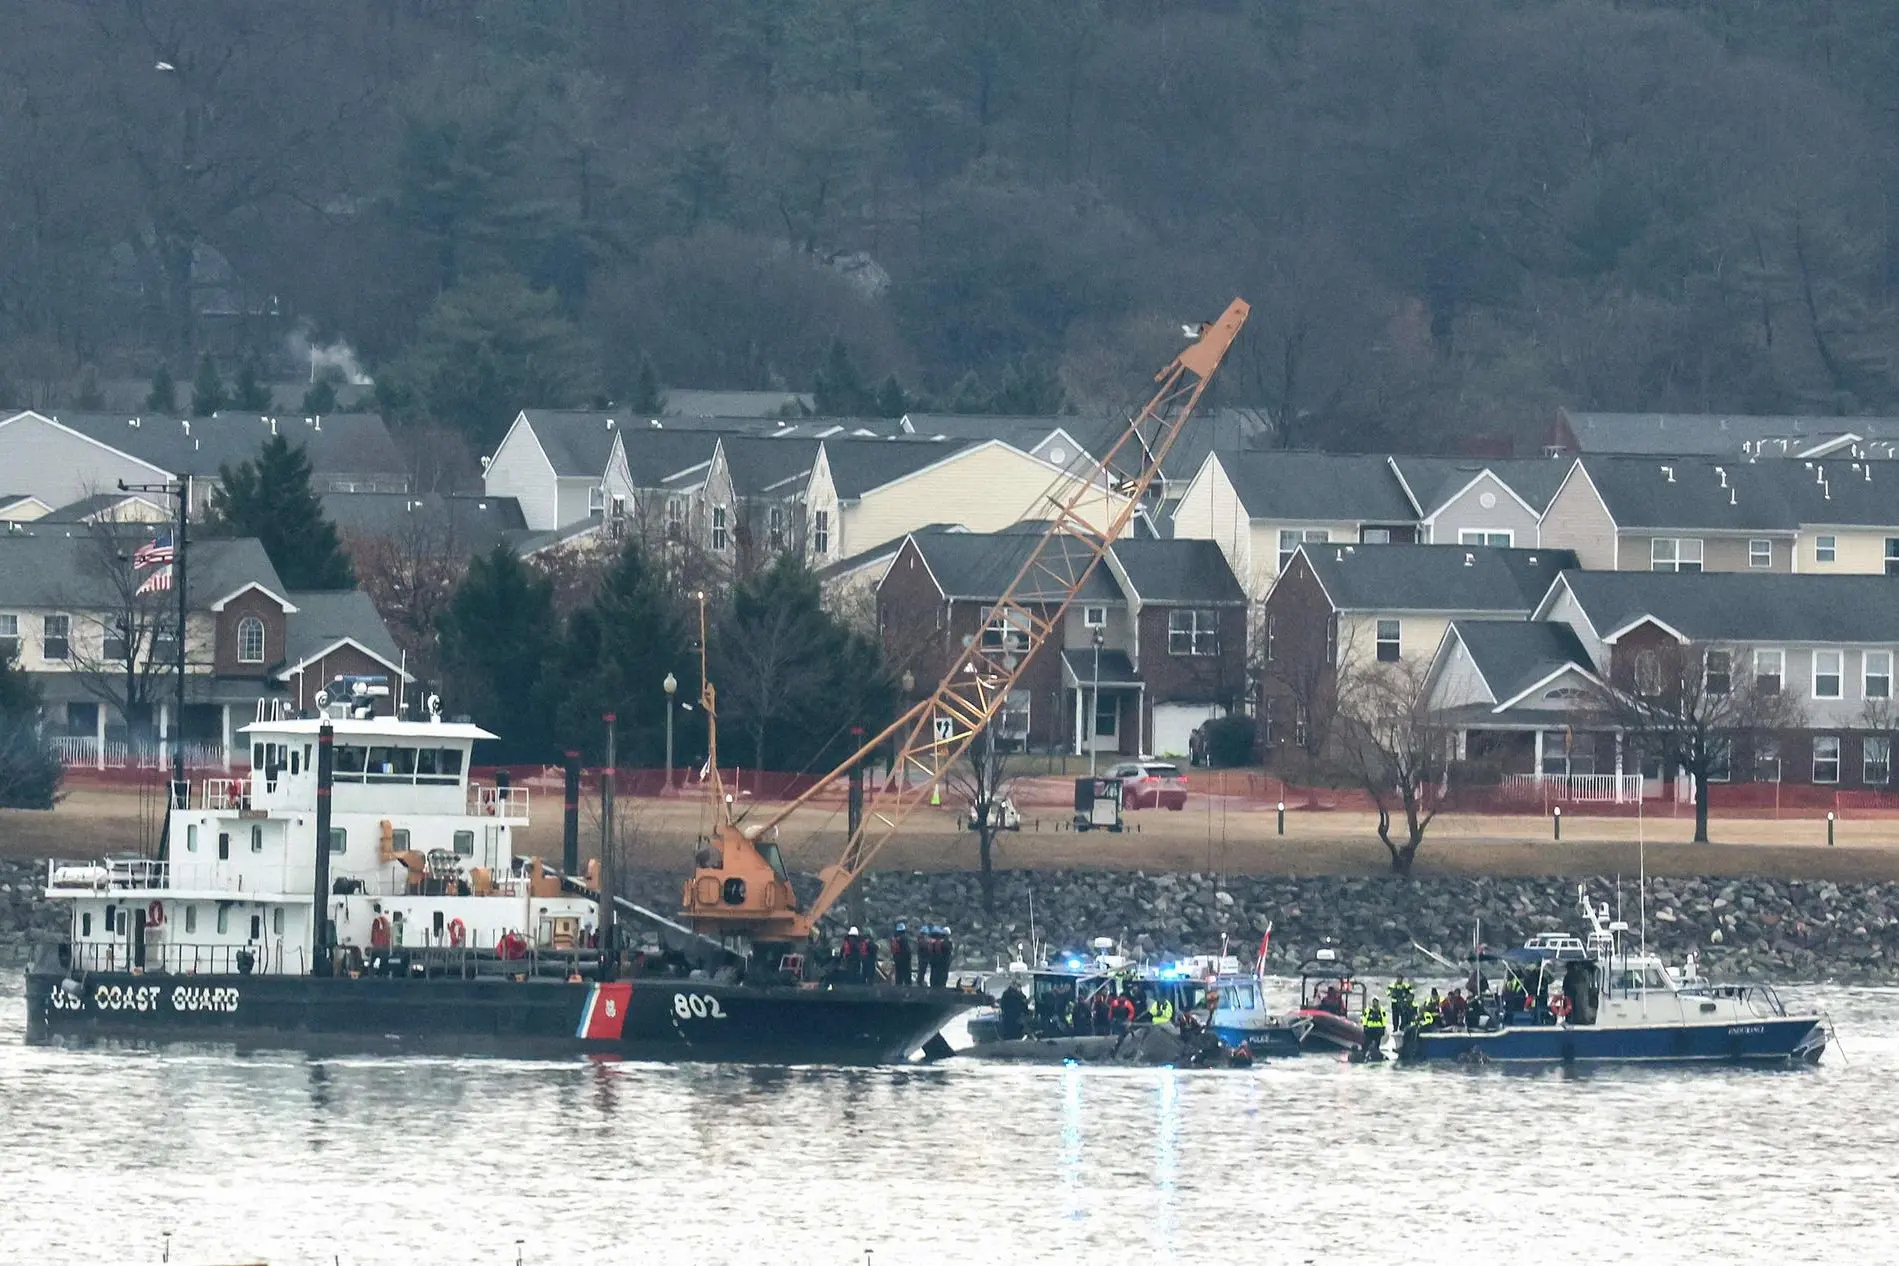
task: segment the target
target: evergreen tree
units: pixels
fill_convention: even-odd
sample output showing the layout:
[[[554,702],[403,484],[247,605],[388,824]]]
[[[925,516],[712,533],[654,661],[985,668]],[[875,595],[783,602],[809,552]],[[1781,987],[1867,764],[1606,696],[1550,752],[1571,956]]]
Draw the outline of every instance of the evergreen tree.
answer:
[[[639,416],[658,417],[663,413],[665,406],[665,394],[660,385],[656,370],[649,356],[642,354],[628,407]]]
[[[491,553],[474,559],[438,621],[439,655],[448,712],[468,714],[500,736],[503,758],[547,760],[556,748],[550,700],[554,684],[546,668],[561,640],[551,582],[504,545],[497,545]]]
[[[88,365],[82,370],[74,400],[75,408],[82,411],[95,412],[102,411],[105,407],[105,397],[99,383],[96,367]]]
[[[174,415],[177,410],[177,386],[168,366],[161,364],[154,374],[145,403],[146,412],[157,415]]]
[[[815,377],[813,391],[815,415],[822,417],[861,417],[874,415],[876,404],[874,396],[864,385],[859,372],[842,341],[834,338],[829,346],[824,363]]]
[[[622,551],[604,578],[593,601],[570,618],[560,666],[564,702],[558,718],[562,740],[582,748],[590,760],[601,757],[604,734],[599,717],[608,710],[616,714],[618,750],[622,763],[656,765],[663,758],[665,701],[660,682],[671,672],[682,684],[697,677],[690,655],[690,618],[678,595],[636,542]],[[689,699],[693,688],[682,685]]]
[[[304,393],[301,404],[302,413],[307,416],[319,416],[335,412],[338,407],[338,399],[334,378],[327,374],[317,379]]]
[[[268,385],[262,381],[260,369],[255,356],[247,356],[241,365],[230,400],[231,407],[242,412],[265,413],[270,409],[272,402],[272,393]]]
[[[193,417],[206,417],[227,407],[230,400],[211,354],[207,351],[201,357],[193,383],[191,410]]]
[[[819,581],[800,558],[788,554],[736,586],[711,646],[713,673],[724,705],[722,716],[748,743],[750,764],[767,769],[804,771],[847,753],[851,725],[880,729],[891,716],[896,697],[876,644],[835,619],[822,605]]]
[[[986,412],[1000,415],[1041,416],[1063,413],[1067,404],[1066,392],[1051,362],[1032,353],[1025,353],[1005,365],[1000,388],[993,396]]]
[[[40,690],[18,665],[16,654],[0,660],[0,808],[52,809],[58,795],[64,771],[58,757],[42,731]]]
[[[947,411],[954,414],[973,415],[991,413],[989,393],[974,370],[966,372],[954,387],[946,404]]]
[[[292,589],[343,589],[355,583],[334,526],[324,517],[319,499],[311,488],[309,462],[301,446],[293,447],[281,433],[268,439],[256,457],[232,467],[228,463],[220,467],[220,483],[210,496],[212,525],[230,534],[258,538],[285,585]]]
[[[887,376],[879,388],[875,398],[875,416],[894,419],[900,418],[910,411],[913,403],[894,373]]]

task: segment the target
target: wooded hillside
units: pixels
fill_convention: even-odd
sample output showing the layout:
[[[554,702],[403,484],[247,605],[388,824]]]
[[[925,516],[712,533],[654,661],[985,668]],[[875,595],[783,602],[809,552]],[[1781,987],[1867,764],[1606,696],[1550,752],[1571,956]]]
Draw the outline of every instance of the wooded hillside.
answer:
[[[1073,407],[1115,406],[1178,343],[1178,326],[1244,293],[1256,314],[1218,389],[1283,421],[1288,443],[1344,448],[1439,448],[1462,436],[1532,437],[1557,403],[1599,409],[1893,412],[1899,327],[1899,6],[1888,0],[690,0],[13,0],[0,57],[0,404],[82,405],[102,378],[189,377],[204,350],[296,370],[285,336],[347,340],[376,375],[388,413],[449,424],[488,444],[518,407],[628,398],[644,355],[667,385],[809,388],[835,336],[865,374],[946,400],[966,383],[1057,366]]]

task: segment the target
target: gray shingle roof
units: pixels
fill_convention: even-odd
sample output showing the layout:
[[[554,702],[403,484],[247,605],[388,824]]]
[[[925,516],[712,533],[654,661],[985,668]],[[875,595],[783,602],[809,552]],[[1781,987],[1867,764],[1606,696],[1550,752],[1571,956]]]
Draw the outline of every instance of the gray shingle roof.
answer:
[[[1397,456],[1392,459],[1404,481],[1419,502],[1421,515],[1428,516],[1442,507],[1487,469],[1541,515],[1573,464],[1569,459],[1533,459],[1488,461],[1479,459]]]
[[[961,600],[991,600],[999,597],[1024,565],[1040,539],[1037,535],[1002,533],[925,532],[910,536],[946,598]],[[1032,574],[1020,596],[1024,601],[1043,602],[1060,600],[1064,582],[1071,580],[1086,563],[1085,553],[1073,541],[1056,540],[1041,560],[1042,567]],[[1077,596],[1077,600],[1116,602],[1125,600],[1106,565],[1095,567]]]
[[[1055,415],[1032,416],[974,415],[912,413],[903,419],[910,432],[917,435],[967,439],[998,439],[1024,451],[1031,451],[1059,429],[1079,444],[1086,437],[1099,435],[1107,424],[1105,419]]]
[[[1743,443],[1788,439],[1794,449],[1852,432],[1868,439],[1899,440],[1899,418],[1873,417],[1597,413],[1564,411],[1563,416],[1581,454],[1605,454],[1741,456]]]
[[[524,532],[526,525],[518,502],[514,497],[391,493],[329,493],[320,498],[323,513],[343,534],[366,537],[392,537],[413,529],[428,534],[424,539],[473,554],[484,553],[513,533]]]
[[[643,425],[644,420],[622,412],[531,409],[522,412],[557,476],[563,477],[598,476],[604,474],[610,458],[615,432],[623,427]]]
[[[1785,497],[1788,471],[1799,469],[1783,463],[1714,462],[1696,459],[1665,459],[1634,457],[1584,457],[1581,465],[1620,529],[1657,528],[1744,531],[1793,531],[1798,523]]]
[[[662,488],[674,486],[684,476],[688,482],[702,481],[718,447],[722,435],[709,431],[656,430],[641,424],[626,427],[621,436],[629,477],[636,488]],[[595,473],[604,473],[605,460]]]
[[[1063,649],[1062,658],[1067,677],[1079,683],[1094,684],[1097,680],[1102,688],[1138,686],[1144,681],[1134,669],[1130,659],[1125,651],[1105,649],[1100,650],[1098,676],[1094,648]]]
[[[188,421],[155,417],[128,418],[125,414],[60,413],[51,416],[62,425],[170,473],[210,474],[226,463],[234,464],[253,457],[273,432],[272,417],[226,413]],[[275,416],[275,429],[303,448],[314,472],[321,474],[401,474],[407,466],[380,416],[360,413],[323,415],[319,418],[290,415]]]
[[[851,438],[832,438],[824,441],[824,450],[834,486],[840,499],[855,499],[874,489],[916,472],[980,442],[968,440],[886,440]]]
[[[1472,546],[1394,545],[1311,545],[1301,547],[1337,609],[1361,611],[1484,611],[1529,613],[1561,572],[1577,565],[1573,551],[1556,549],[1510,549]]]
[[[1278,451],[1230,450],[1217,454],[1250,518],[1265,519],[1372,522],[1386,524],[1414,522],[1417,516],[1385,457]]]
[[[111,492],[93,494],[56,508],[40,521],[46,524],[71,524],[89,521],[90,517],[101,513],[128,501],[143,501],[165,510],[162,494],[139,494]],[[171,501],[175,507],[175,497]]]
[[[810,394],[781,391],[760,391],[670,388],[665,391],[664,412],[668,415],[714,417],[767,417],[778,413],[788,406],[813,407]]]
[[[1247,598],[1219,547],[1213,541],[1180,539],[1123,539],[1112,546],[1113,557],[1142,602],[1159,604],[1244,605]]]
[[[1650,616],[1692,640],[1749,642],[1888,643],[1899,641],[1899,582],[1884,576],[1825,576],[1809,574],[1601,572],[1576,571],[1563,577],[1598,635],[1605,635]]]
[[[727,435],[721,441],[735,492],[741,496],[789,496],[804,491],[822,443],[814,439]]]
[[[1590,672],[1594,670],[1590,657],[1573,630],[1566,624],[1548,621],[1469,620],[1453,622],[1452,627],[1500,704],[1570,663]]]
[[[391,665],[399,667],[402,661],[401,653],[368,596],[360,590],[341,591],[299,591],[288,596],[298,609],[287,618],[287,664],[294,665],[316,656],[342,638],[350,638]]]
[[[136,547],[153,534],[123,527],[115,531],[81,525],[53,527],[31,526],[24,531],[0,534],[0,604],[15,608],[90,610],[114,609],[122,604],[124,590],[113,575],[133,576],[131,557]],[[282,597],[287,591],[256,538],[226,539],[209,538],[190,542],[187,571],[188,603],[199,610],[254,581]]]

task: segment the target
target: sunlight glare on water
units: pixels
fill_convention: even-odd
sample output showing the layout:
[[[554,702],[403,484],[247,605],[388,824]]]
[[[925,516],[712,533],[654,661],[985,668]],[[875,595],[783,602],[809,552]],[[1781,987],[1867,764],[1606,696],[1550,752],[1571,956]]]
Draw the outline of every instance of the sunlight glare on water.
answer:
[[[158,1261],[169,1230],[172,1263],[493,1264],[560,1264],[670,1262],[856,1265],[969,1266],[1038,1262],[1326,1262],[1382,1256],[1408,1263],[1861,1262],[1895,1260],[1889,1229],[1898,1220],[1899,990],[1817,988],[1782,992],[1831,1011],[1845,1046],[1815,1070],[1543,1070],[1364,1068],[1310,1056],[1236,1073],[994,1066],[853,1070],[234,1054],[213,1049],[73,1050],[24,1047],[20,976],[0,972],[0,1251],[6,1262],[125,1266]]]

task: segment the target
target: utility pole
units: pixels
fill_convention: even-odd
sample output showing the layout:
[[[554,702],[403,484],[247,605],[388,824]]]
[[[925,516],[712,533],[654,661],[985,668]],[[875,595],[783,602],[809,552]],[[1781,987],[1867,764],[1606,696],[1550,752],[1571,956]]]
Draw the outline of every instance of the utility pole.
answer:
[[[616,715],[610,711],[602,715],[606,726],[606,758],[602,776],[602,832],[599,873],[598,920],[600,955],[600,972],[602,980],[613,980],[617,958],[615,943],[614,866],[616,841],[614,820],[616,769]]]
[[[167,815],[162,825],[157,860],[167,861],[169,850],[169,809],[181,807],[185,791],[182,737],[184,720],[187,616],[187,535],[191,477],[187,474],[162,484],[129,484],[121,480],[116,483],[120,491],[157,493],[178,498],[173,538],[172,579],[177,601],[177,623],[175,643],[175,688],[172,723],[170,727],[171,773],[167,798]]]

